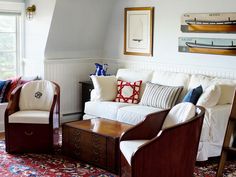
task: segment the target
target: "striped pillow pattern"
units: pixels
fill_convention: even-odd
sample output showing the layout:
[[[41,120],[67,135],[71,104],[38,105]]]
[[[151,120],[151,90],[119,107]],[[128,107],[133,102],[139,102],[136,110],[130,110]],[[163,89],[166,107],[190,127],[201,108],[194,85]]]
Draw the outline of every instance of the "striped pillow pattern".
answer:
[[[141,99],[140,104],[164,109],[168,109],[172,108],[175,104],[179,96],[183,89],[183,87],[179,87],[167,86],[156,84],[149,82],[146,85],[144,93]]]

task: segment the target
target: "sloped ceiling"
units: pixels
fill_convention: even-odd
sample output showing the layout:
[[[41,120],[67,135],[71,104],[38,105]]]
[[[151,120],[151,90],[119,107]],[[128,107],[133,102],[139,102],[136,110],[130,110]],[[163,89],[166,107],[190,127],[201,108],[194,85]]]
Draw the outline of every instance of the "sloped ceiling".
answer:
[[[52,21],[47,42],[45,52],[45,59],[56,59],[61,58],[65,59],[74,58],[89,58],[102,56],[105,40],[106,34],[108,30],[109,22],[112,11],[116,0],[57,0]]]

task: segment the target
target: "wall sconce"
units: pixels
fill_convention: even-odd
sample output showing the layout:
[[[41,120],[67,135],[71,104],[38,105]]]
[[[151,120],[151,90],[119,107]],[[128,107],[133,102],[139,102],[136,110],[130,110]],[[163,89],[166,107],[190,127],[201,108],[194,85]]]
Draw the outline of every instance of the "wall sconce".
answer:
[[[36,11],[36,7],[37,6],[33,5],[26,8],[26,17],[28,20],[32,20],[34,15]]]

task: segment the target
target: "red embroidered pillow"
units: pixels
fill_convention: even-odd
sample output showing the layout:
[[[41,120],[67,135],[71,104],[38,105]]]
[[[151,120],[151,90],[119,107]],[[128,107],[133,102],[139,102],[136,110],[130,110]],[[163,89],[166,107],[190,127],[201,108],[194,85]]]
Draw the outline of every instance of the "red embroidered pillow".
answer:
[[[133,103],[137,103],[139,102],[139,98],[140,92],[142,81],[131,82],[121,81],[123,80],[118,80],[118,93],[115,100],[117,102]]]

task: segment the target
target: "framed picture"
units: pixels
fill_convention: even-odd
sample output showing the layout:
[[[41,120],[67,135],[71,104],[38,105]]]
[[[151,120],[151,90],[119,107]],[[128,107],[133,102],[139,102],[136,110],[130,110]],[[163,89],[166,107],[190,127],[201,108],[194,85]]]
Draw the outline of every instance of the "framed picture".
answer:
[[[136,7],[134,8],[125,8],[125,16],[124,23],[125,21],[124,28],[124,54],[127,55],[153,56],[153,20],[154,8],[152,7]]]
[[[196,33],[236,33],[236,14],[235,12],[233,13],[185,13],[181,18],[181,31],[183,32]]]
[[[186,37],[180,37],[179,40],[179,52],[198,53],[208,54],[227,55],[236,55],[236,39],[232,39],[216,38],[206,38]]]

